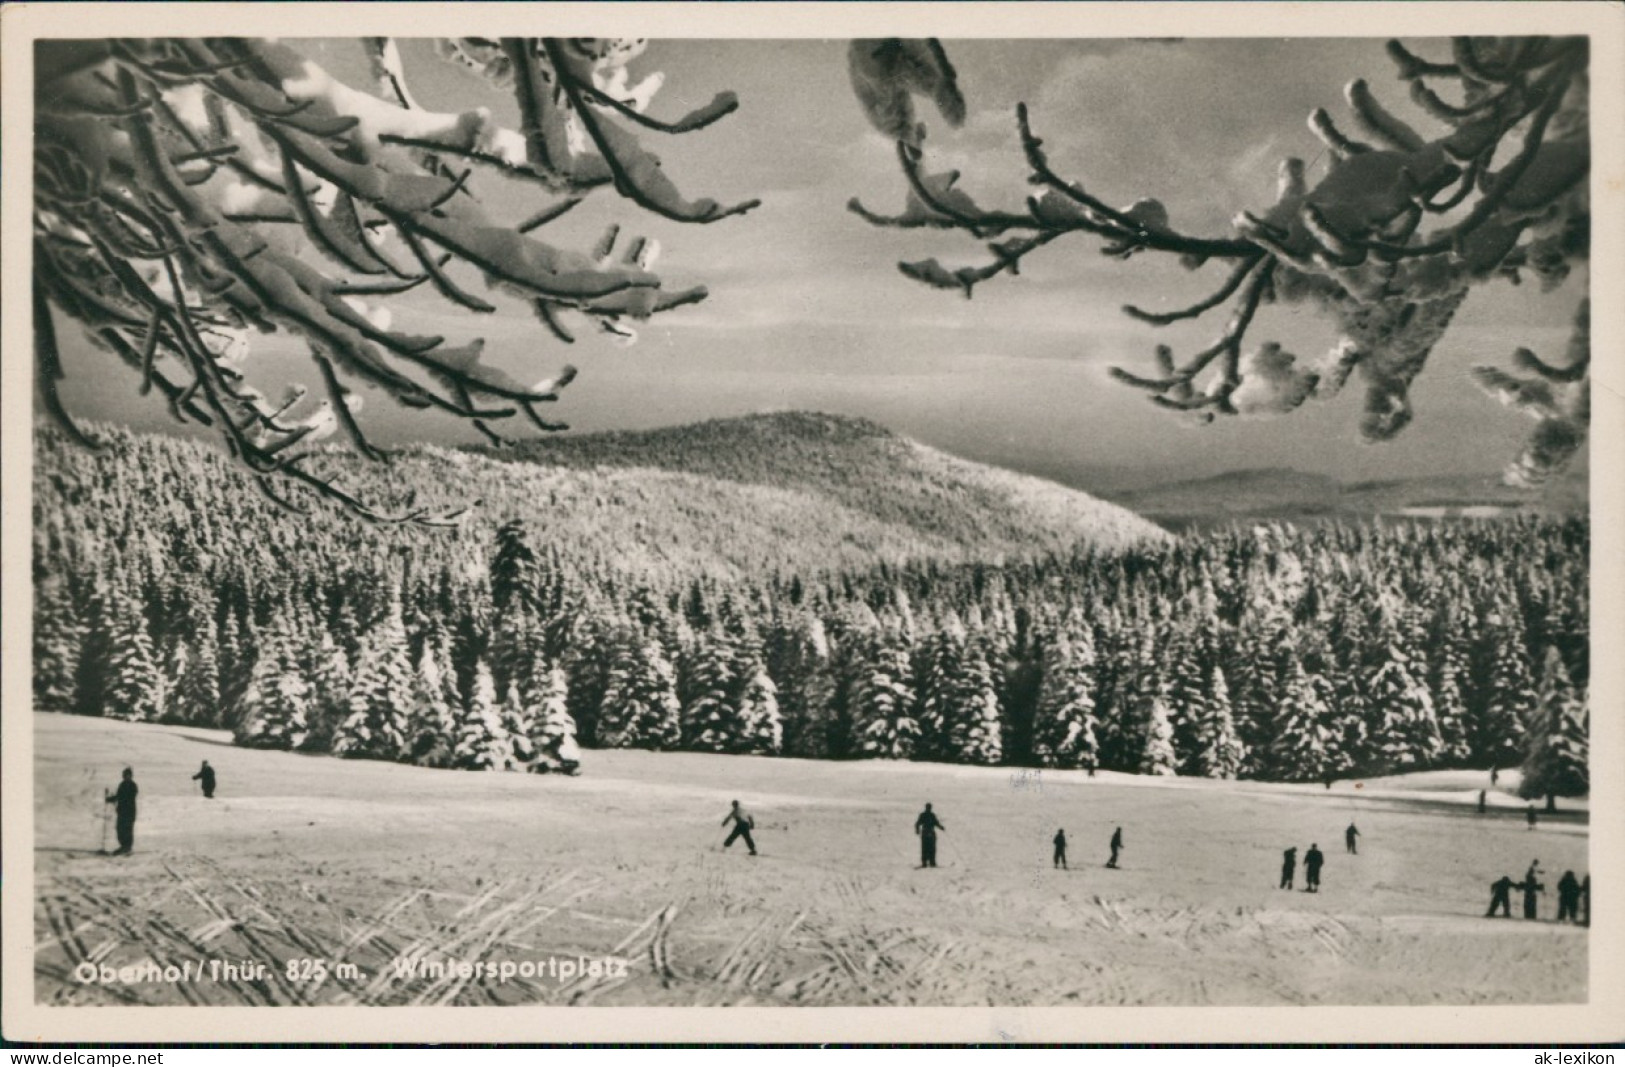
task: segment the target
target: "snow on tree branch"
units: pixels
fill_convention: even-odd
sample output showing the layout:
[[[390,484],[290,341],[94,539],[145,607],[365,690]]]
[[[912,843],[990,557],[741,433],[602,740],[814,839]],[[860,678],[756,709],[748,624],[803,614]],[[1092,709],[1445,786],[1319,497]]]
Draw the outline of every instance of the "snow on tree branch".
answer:
[[[455,344],[394,329],[387,299],[421,287],[470,312],[489,315],[497,306],[469,288],[468,279],[530,303],[541,327],[560,341],[573,341],[572,317],[628,342],[637,335],[627,323],[705,298],[705,288],[667,289],[652,269],[658,246],[639,237],[617,258],[614,237],[590,252],[557,247],[536,234],[605,185],[642,209],[678,221],[706,224],[757,206],[685,198],[629,126],[671,135],[702,129],[737,108],[732,93],[670,122],[645,115],[661,75],[629,85],[627,64],[643,51],[644,41],[462,38],[441,43],[441,55],[471,66],[513,94],[523,116],[519,130],[497,124],[488,108],[436,113],[417,104],[394,41],[369,37],[363,44],[377,93],[351,89],[287,44],[267,40],[181,39],[42,42],[39,55],[34,227],[36,358],[47,413],[85,444],[57,392],[64,373],[51,312],[72,321],[138,375],[142,395],[157,387],[177,420],[211,428],[278,503],[293,504],[275,485],[289,480],[372,521],[437,525],[456,521],[458,513],[382,513],[315,471],[313,445],[341,429],[364,456],[382,458],[358,417],[361,398],[347,383],[367,382],[404,407],[445,411],[498,442],[496,424],[520,416],[544,432],[565,428],[539,413],[576,374],[569,365],[531,387],[483,361],[483,340]],[[251,332],[295,334],[307,343],[321,396],[297,391],[274,404],[251,386],[240,366]],[[550,200],[518,227],[494,220],[482,209],[476,186],[491,177],[529,182]]]
[[[988,243],[984,263],[951,268],[934,259],[898,264],[905,276],[971,297],[977,285],[1017,272],[1023,258],[1065,236],[1098,240],[1101,253],[1122,260],[1141,252],[1168,253],[1191,271],[1215,260],[1230,264],[1223,282],[1210,295],[1174,312],[1154,313],[1129,304],[1126,314],[1155,328],[1190,320],[1227,305],[1229,317],[1210,346],[1183,358],[1158,345],[1153,376],[1112,368],[1117,380],[1146,391],[1159,404],[1210,422],[1216,415],[1262,415],[1292,411],[1311,397],[1333,397],[1357,368],[1366,390],[1362,435],[1373,442],[1392,438],[1412,420],[1409,389],[1471,288],[1496,277],[1516,284],[1529,274],[1548,292],[1587,259],[1589,238],[1588,46],[1584,38],[1456,38],[1448,63],[1419,57],[1395,40],[1387,48],[1414,106],[1438,127],[1426,133],[1384,106],[1362,78],[1349,83],[1345,96],[1360,137],[1348,135],[1324,108],[1309,115],[1310,129],[1327,145],[1329,171],[1311,186],[1301,160],[1284,160],[1275,204],[1262,213],[1237,212],[1231,237],[1180,233],[1161,202],[1143,198],[1121,209],[1052,167],[1024,103],[1016,115],[1032,195],[1017,212],[984,207],[958,185],[958,172],[931,173],[912,97],[932,98],[952,126],[963,120],[964,106],[949,61],[936,41],[854,41],[849,57],[855,93],[872,125],[894,139],[908,195],[902,213],[887,216],[852,199],[848,208],[878,227],[956,230]],[[1540,420],[1527,449],[1507,470],[1508,483],[1532,485],[1564,465],[1585,442],[1589,340],[1582,306],[1565,367],[1557,372],[1521,349],[1516,363],[1534,376],[1516,380],[1486,367],[1474,371],[1480,385]],[[1264,306],[1306,303],[1335,325],[1339,338],[1324,358],[1305,361],[1272,342],[1248,346],[1248,334]]]

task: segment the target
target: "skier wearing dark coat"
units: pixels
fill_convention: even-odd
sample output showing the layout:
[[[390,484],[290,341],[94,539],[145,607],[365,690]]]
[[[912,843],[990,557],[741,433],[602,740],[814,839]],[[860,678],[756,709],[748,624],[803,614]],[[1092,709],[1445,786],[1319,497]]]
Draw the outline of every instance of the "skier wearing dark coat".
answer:
[[[741,806],[739,800],[733,800],[730,813],[722,820],[722,825],[726,825],[731,821],[735,825],[723,845],[726,850],[738,838],[743,838],[752,857],[758,854],[750,831],[754,828],[754,819]]]
[[[122,773],[122,779],[116,791],[105,796],[106,803],[115,805],[116,820],[115,825],[119,847],[112,855],[127,855],[133,850],[134,829],[137,813],[136,799],[138,794],[138,788],[133,778],[133,769],[126,767]]]
[[[1511,917],[1510,910],[1510,892],[1517,884],[1508,876],[1503,875],[1500,879],[1492,884],[1492,899],[1485,917],[1494,917],[1499,907],[1502,917]]]
[[[1111,854],[1106,866],[1114,869],[1118,867],[1118,856],[1123,847],[1123,837],[1121,827],[1117,827],[1114,831],[1109,845]]]
[[[1579,907],[1582,889],[1581,884],[1571,869],[1564,873],[1557,886],[1559,904],[1557,921],[1562,921],[1579,922]]]
[[[1304,858],[1304,862],[1306,877],[1306,892],[1317,893],[1320,885],[1320,872],[1324,862],[1324,855],[1318,849],[1318,844],[1312,843]]]
[[[933,812],[931,803],[926,803],[923,812],[916,818],[915,831],[920,838],[921,850],[921,868],[936,868],[936,831],[946,829]]]
[[[1292,847],[1285,850],[1283,854],[1281,874],[1280,888],[1289,890],[1293,888],[1293,884],[1296,868],[1296,848]]]
[[[198,773],[192,776],[192,780],[200,781],[204,798],[213,798],[216,782],[216,775],[214,770],[205,759]]]
[[[1544,885],[1534,879],[1532,866],[1530,875],[1526,881],[1518,884],[1518,888],[1523,891],[1523,916],[1525,920],[1534,920],[1538,918],[1538,894],[1544,890]]]
[[[1351,854],[1357,854],[1358,850],[1357,845],[1357,840],[1360,835],[1360,832],[1352,821],[1345,832],[1346,851]]]
[[[1053,866],[1062,869],[1067,869],[1066,854],[1066,839],[1064,829],[1059,829],[1053,839],[1054,850],[1053,857]]]

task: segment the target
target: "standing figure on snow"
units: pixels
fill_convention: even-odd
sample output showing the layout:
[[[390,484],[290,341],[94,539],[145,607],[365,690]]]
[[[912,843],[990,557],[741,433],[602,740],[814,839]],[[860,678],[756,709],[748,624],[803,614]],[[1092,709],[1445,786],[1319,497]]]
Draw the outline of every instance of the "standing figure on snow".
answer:
[[[1123,837],[1121,827],[1116,827],[1109,844],[1111,855],[1105,866],[1115,870],[1118,866],[1118,856],[1123,847]]]
[[[1067,869],[1066,852],[1066,839],[1064,829],[1058,829],[1053,839],[1054,850],[1053,855],[1053,866],[1063,870]]]
[[[1534,920],[1538,918],[1538,894],[1544,890],[1544,885],[1535,879],[1535,868],[1532,864],[1529,874],[1524,882],[1518,884],[1518,888],[1523,892],[1523,916],[1525,920]]]
[[[200,782],[203,795],[205,799],[212,799],[216,785],[216,773],[207,760],[204,760],[198,773],[192,776],[192,780]]]
[[[920,837],[921,855],[921,868],[936,868],[936,831],[946,829],[933,812],[931,803],[926,803],[922,812],[917,818],[914,831]]]
[[[1503,875],[1500,879],[1492,884],[1492,898],[1489,909],[1484,917],[1494,917],[1499,907],[1502,917],[1510,917],[1510,892],[1517,884],[1509,876]]]
[[[721,847],[725,850],[737,839],[742,837],[752,857],[758,854],[750,831],[754,828],[754,819],[742,807],[739,800],[734,800],[730,811],[721,824],[726,825],[732,820],[733,828]]]
[[[1350,854],[1357,854],[1357,840],[1360,835],[1360,832],[1352,821],[1345,831],[1346,852]]]
[[[1481,790],[1478,796],[1477,811],[1481,815],[1486,813],[1486,803],[1487,791]]]
[[[1320,872],[1324,862],[1324,856],[1318,849],[1318,843],[1312,843],[1304,858],[1306,877],[1306,892],[1317,893],[1320,885]]]
[[[1527,828],[1531,830],[1535,829],[1537,824],[1537,816],[1535,806],[1531,804],[1526,808],[1526,816]]]
[[[1582,889],[1581,884],[1571,869],[1564,873],[1557,886],[1559,904],[1557,922],[1569,921],[1578,923],[1579,919],[1579,907]]]
[[[1297,860],[1296,855],[1297,851],[1295,847],[1290,847],[1283,852],[1280,884],[1279,888],[1291,890],[1293,886]]]
[[[119,846],[113,855],[127,855],[133,850],[134,826],[136,821],[138,788],[133,777],[133,768],[125,767],[122,772],[122,779],[116,790],[105,795],[105,803],[115,804],[116,824],[116,834]]]

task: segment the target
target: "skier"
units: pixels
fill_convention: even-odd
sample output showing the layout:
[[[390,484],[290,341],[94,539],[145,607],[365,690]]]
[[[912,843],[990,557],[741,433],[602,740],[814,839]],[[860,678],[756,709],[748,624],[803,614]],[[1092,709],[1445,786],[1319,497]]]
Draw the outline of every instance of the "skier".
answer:
[[[1558,922],[1566,921],[1579,922],[1579,906],[1581,895],[1581,884],[1571,869],[1564,873],[1557,886],[1559,905],[1557,917]]]
[[[1538,894],[1544,890],[1544,885],[1535,880],[1532,875],[1525,881],[1517,885],[1523,891],[1523,917],[1527,920],[1534,920],[1538,918]]]
[[[1064,828],[1058,830],[1053,839],[1054,850],[1053,857],[1053,865],[1060,869],[1067,870],[1066,853],[1066,840]]]
[[[1498,782],[1498,768],[1492,767],[1490,774],[1490,783],[1492,787],[1496,786]]]
[[[1304,858],[1306,877],[1306,892],[1317,893],[1320,885],[1320,872],[1324,862],[1324,856],[1318,849],[1318,843],[1312,843]]]
[[[1531,803],[1526,810],[1526,816],[1527,828],[1531,830],[1535,829],[1537,824],[1537,816],[1535,807]]]
[[[920,837],[921,853],[921,868],[936,868],[936,831],[946,829],[933,812],[931,803],[926,803],[922,812],[917,818],[914,831]]]
[[[1281,879],[1279,888],[1292,890],[1296,866],[1296,847],[1290,847],[1284,851],[1282,860]]]
[[[205,759],[198,773],[192,776],[192,780],[200,781],[203,795],[207,799],[213,799],[216,782],[215,771]]]
[[[1114,869],[1118,868],[1118,856],[1123,847],[1122,827],[1117,827],[1114,831],[1109,845],[1111,853],[1109,860],[1105,866]]]
[[[1486,813],[1486,801],[1487,791],[1481,790],[1478,796],[1477,812],[1482,815]]]
[[[757,852],[750,832],[754,827],[754,819],[741,806],[739,800],[733,800],[731,810],[722,822],[723,826],[733,821],[733,829],[722,846],[725,850],[738,838],[743,838],[749,850],[749,855],[756,856]]]
[[[1357,854],[1357,838],[1361,835],[1355,824],[1352,821],[1345,832],[1346,850],[1349,854]]]
[[[132,852],[137,808],[136,801],[138,789],[133,777],[133,769],[126,767],[122,772],[122,779],[115,792],[107,793],[104,798],[106,803],[115,805],[116,823],[116,834],[119,847],[112,855],[125,855]]]
[[[1503,875],[1500,879],[1492,884],[1492,898],[1489,909],[1484,917],[1494,917],[1499,907],[1502,917],[1510,917],[1510,892],[1517,884],[1509,876]]]

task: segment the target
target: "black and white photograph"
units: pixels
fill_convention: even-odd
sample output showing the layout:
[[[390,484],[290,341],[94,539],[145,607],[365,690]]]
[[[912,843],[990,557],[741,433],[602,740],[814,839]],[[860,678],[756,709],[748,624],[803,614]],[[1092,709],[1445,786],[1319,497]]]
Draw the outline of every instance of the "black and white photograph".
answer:
[[[296,1010],[357,1036],[387,1017],[405,1040],[813,1040],[1093,1041],[1140,1008],[1184,1009],[1167,1034],[1369,1042],[1393,1033],[1316,1009],[1436,1009],[1460,1040],[1617,1039],[1620,865],[1618,614],[1596,579],[1619,553],[1620,362],[1621,7],[1583,4],[1431,5],[1050,5],[901,5],[860,27],[854,5],[785,5],[783,29],[748,5],[355,5],[249,5],[188,19],[181,5],[92,19],[52,3],[6,32],[6,1037],[314,1040]],[[1236,1008],[1282,1021],[1243,1037]]]

